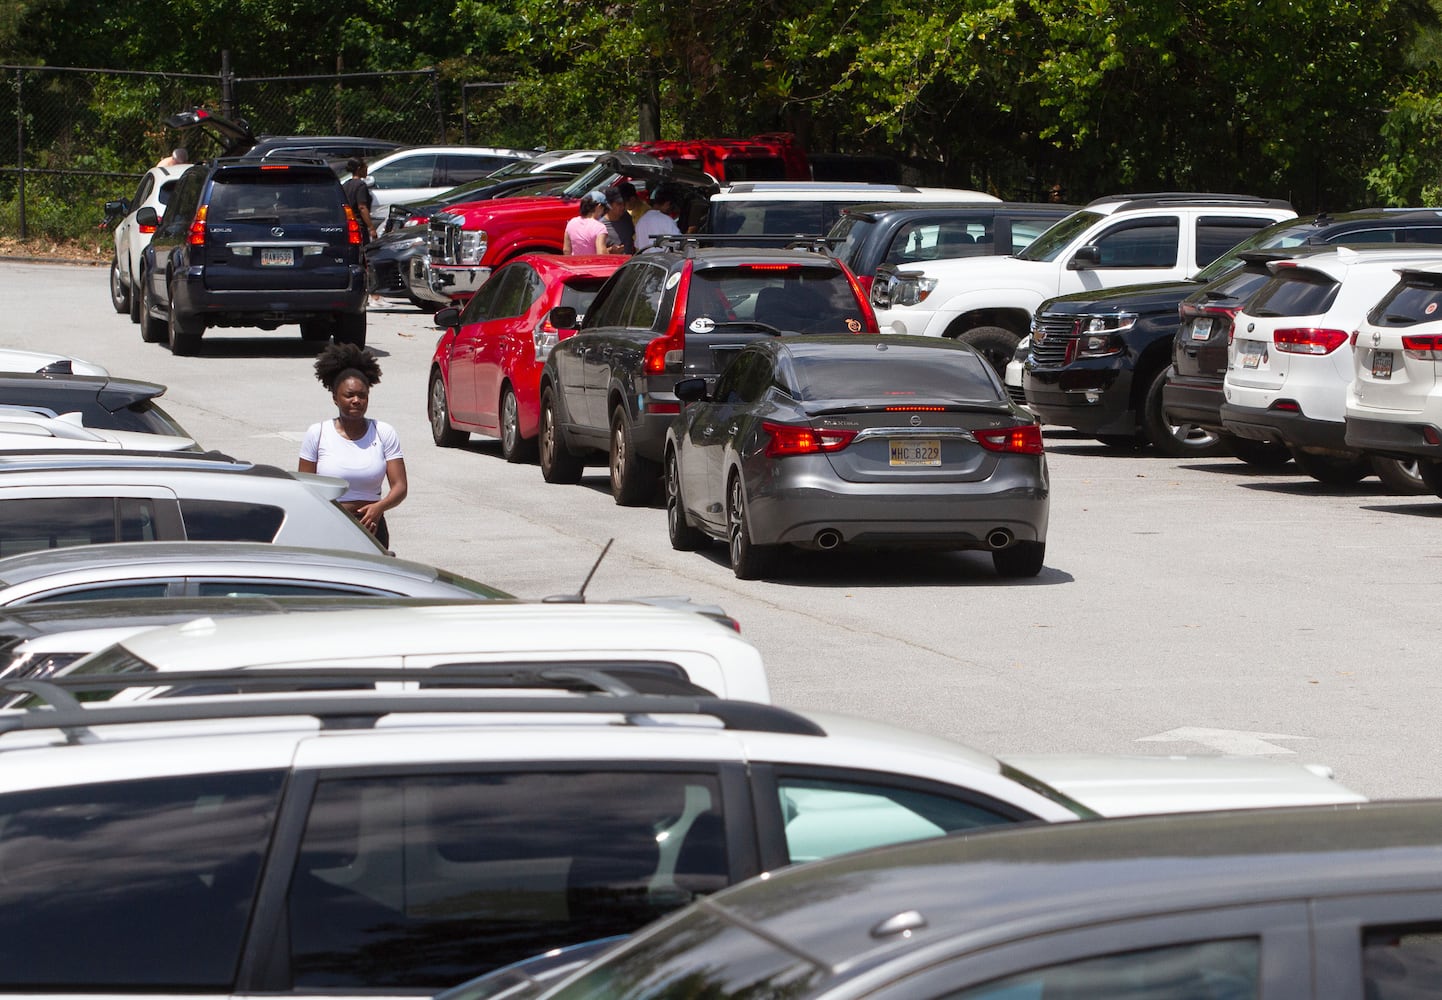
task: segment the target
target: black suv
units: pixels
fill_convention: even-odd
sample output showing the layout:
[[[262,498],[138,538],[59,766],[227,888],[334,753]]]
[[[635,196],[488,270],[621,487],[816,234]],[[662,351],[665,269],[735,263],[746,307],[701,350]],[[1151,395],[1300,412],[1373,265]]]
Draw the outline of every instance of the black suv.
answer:
[[[635,256],[609,278],[591,305],[578,332],[552,349],[540,378],[540,463],[545,480],[554,483],[577,483],[586,465],[608,457],[612,492],[617,504],[638,505],[648,502],[658,485],[667,428],[681,408],[673,386],[682,378],[705,377],[709,388],[723,368],[746,344],[763,337],[800,333],[853,334],[878,332],[874,315],[853,277],[818,241],[814,249],[701,247],[695,238],[671,237],[659,249]],[[550,313],[551,324],[562,329],[576,327],[575,310],[559,306]]]
[[[1033,321],[1030,352],[1025,363],[1026,404],[1048,424],[1077,428],[1110,445],[1127,448],[1148,445],[1172,457],[1203,456],[1235,447],[1236,439],[1222,431],[1220,412],[1229,322],[1207,326],[1211,336],[1195,337],[1196,327],[1179,325],[1182,300],[1217,305],[1218,295],[1230,302],[1233,313],[1267,275],[1253,252],[1339,244],[1361,246],[1401,242],[1442,243],[1442,209],[1376,209],[1288,220],[1260,230],[1186,280],[1071,294],[1042,303]],[[1286,460],[1286,453],[1242,447],[1237,456],[1264,465]],[[1240,272],[1248,255],[1255,261],[1251,270]]]
[[[270,331],[285,323],[300,323],[302,338],[364,344],[366,335],[366,287],[360,226],[346,205],[338,178],[322,159],[296,157],[261,160],[226,157],[187,171],[177,185],[162,223],[151,208],[139,211],[136,223],[158,226],[142,258],[140,319],[142,338],[150,343],[168,339],[173,354],[194,354],[207,327],[256,327]]]

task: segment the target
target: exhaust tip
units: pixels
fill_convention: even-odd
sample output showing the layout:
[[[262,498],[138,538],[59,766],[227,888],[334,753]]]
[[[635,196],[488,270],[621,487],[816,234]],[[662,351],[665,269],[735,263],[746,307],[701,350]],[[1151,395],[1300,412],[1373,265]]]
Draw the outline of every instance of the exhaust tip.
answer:
[[[836,548],[841,542],[841,537],[838,531],[831,529],[825,529],[817,533],[814,540],[817,547],[823,550],[830,550]]]
[[[1002,549],[1010,545],[1014,541],[1014,537],[1009,530],[1000,528],[992,530],[986,537],[986,541],[989,547],[994,550]]]

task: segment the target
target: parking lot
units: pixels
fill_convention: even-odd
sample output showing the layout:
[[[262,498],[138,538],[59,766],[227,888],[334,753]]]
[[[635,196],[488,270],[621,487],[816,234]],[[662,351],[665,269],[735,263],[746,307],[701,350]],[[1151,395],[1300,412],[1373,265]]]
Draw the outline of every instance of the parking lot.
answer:
[[[591,596],[681,594],[723,606],[763,652],[779,703],[877,717],[1000,752],[1231,753],[1291,755],[1332,765],[1345,783],[1375,798],[1442,795],[1431,757],[1438,742],[1433,712],[1439,499],[1386,495],[1374,478],[1352,488],[1331,489],[1294,473],[1260,474],[1229,458],[1186,462],[1117,452],[1066,432],[1047,434],[1053,495],[1046,569],[1034,581],[999,582],[985,554],[796,554],[778,581],[737,582],[719,546],[707,555],[671,551],[661,508],[622,509],[611,501],[602,467],[593,468],[581,487],[547,486],[534,465],[507,465],[492,440],[449,452],[433,446],[425,417],[426,376],[436,334],[429,317],[407,307],[370,311],[369,341],[385,373],[372,394],[371,415],[396,426],[406,453],[411,495],[390,517],[393,549],[407,558],[434,563],[528,598],[576,591],[608,539],[616,541],[589,586]],[[67,352],[170,387],[162,402],[204,446],[292,469],[305,426],[334,411],[296,331],[209,331],[198,357],[176,359],[109,308],[104,268],[0,262],[0,346]]]

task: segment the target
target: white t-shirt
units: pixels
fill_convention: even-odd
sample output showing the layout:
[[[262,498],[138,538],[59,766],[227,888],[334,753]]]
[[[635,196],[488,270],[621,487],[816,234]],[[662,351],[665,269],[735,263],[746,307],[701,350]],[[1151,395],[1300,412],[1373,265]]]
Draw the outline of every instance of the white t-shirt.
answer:
[[[317,473],[344,479],[349,483],[349,489],[338,501],[372,501],[380,499],[388,460],[403,458],[397,434],[391,425],[375,420],[368,420],[368,427],[362,438],[352,441],[340,434],[333,418],[314,424],[308,428],[300,447],[300,458],[315,462]]]
[[[658,235],[678,235],[680,231],[675,220],[665,213],[657,209],[651,209],[646,212],[635,225],[635,245],[639,253],[654,249],[652,245],[652,237]]]

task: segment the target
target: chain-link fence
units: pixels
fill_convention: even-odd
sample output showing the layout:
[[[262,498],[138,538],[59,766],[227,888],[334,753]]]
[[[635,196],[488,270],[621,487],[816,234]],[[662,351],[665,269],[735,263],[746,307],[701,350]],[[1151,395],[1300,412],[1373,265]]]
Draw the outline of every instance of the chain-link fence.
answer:
[[[0,89],[0,235],[38,236],[61,240],[82,238],[104,225],[104,202],[130,196],[143,172],[177,144],[192,145],[193,160],[219,151],[210,137],[174,134],[163,123],[174,112],[202,106],[245,120],[257,134],[326,134],[368,136],[409,144],[447,141],[445,117],[437,71],[341,74],[303,77],[243,78],[225,74],[167,74],[83,68],[0,66],[0,75],[8,85]]]

